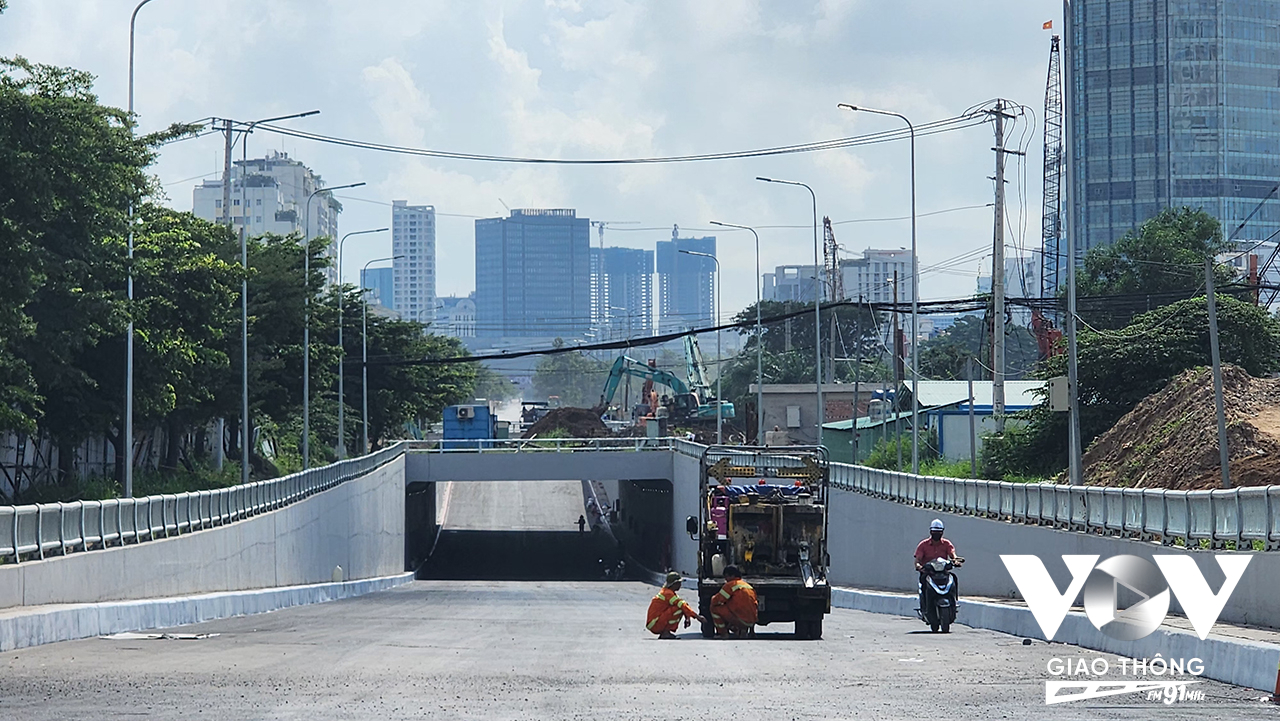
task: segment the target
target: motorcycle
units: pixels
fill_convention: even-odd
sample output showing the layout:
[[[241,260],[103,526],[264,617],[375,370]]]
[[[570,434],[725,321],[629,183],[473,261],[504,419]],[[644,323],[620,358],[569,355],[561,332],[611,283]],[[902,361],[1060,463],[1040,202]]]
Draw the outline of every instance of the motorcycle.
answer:
[[[956,576],[952,571],[963,564],[963,558],[952,560],[940,558],[927,562],[921,570],[921,608],[916,610],[918,617],[929,626],[932,632],[949,633],[951,625],[955,621],[958,607],[958,586]]]
[[[624,580],[625,574],[625,563],[622,559],[611,564],[602,559],[598,559],[598,565],[601,570],[601,575],[604,580],[611,581],[619,581]]]

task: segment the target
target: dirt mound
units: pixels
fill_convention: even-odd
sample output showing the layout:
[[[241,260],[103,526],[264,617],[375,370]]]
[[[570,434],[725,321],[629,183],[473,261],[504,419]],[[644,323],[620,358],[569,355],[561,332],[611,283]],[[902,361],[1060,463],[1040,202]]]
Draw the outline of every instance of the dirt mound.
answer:
[[[1083,475],[1087,484],[1094,485],[1193,490],[1220,487],[1219,454],[1212,374],[1209,368],[1188,370],[1169,382],[1164,389],[1147,397],[1113,427],[1095,440],[1083,457]],[[1253,378],[1238,366],[1223,366],[1224,403],[1232,484],[1238,486],[1280,483],[1280,380]]]
[[[599,414],[592,409],[567,407],[554,409],[526,430],[522,437],[526,439],[551,435],[572,438],[594,438],[611,436],[610,431],[600,418]]]

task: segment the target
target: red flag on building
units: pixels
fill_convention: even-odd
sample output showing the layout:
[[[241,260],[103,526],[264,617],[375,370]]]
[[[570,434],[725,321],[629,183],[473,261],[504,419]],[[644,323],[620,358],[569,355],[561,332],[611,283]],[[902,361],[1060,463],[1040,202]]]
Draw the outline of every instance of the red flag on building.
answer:
[[[1043,22],[1042,29],[1047,30],[1052,29],[1053,25],[1053,20]]]

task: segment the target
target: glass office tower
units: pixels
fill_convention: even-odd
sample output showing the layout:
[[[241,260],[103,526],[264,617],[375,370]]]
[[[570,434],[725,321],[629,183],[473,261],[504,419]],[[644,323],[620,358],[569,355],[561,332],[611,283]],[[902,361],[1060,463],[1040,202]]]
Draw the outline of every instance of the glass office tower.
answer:
[[[1280,229],[1280,192],[1271,195],[1280,179],[1280,0],[1073,0],[1068,17],[1068,53],[1071,75],[1066,99],[1072,131],[1074,215],[1078,252],[1112,242],[1168,206],[1202,209],[1220,220],[1225,235],[1230,236],[1252,211],[1259,210],[1237,234],[1238,239],[1261,241]]]

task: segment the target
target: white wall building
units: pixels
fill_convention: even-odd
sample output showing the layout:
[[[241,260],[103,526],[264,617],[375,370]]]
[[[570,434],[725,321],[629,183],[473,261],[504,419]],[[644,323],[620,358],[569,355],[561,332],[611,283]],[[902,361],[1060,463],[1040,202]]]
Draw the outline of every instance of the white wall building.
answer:
[[[898,303],[910,303],[913,297],[914,287],[912,280],[910,249],[865,249],[861,259],[842,260],[840,264],[845,297],[851,299],[861,298],[868,302],[893,302],[893,282],[895,270],[899,279]]]
[[[230,210],[231,223],[237,230],[243,226],[250,237],[270,233],[285,235],[296,232],[308,239],[323,236],[337,239],[337,215],[342,204],[326,194],[318,194],[310,202],[311,223],[307,224],[307,198],[321,187],[319,179],[307,166],[284,153],[272,151],[267,157],[234,161],[231,175]],[[208,221],[221,222],[224,217],[222,179],[205,181],[193,190],[193,214]],[[329,282],[337,281],[336,244],[331,244],[326,255],[330,256]]]
[[[394,200],[392,211],[392,239],[393,255],[398,256],[393,262],[393,305],[403,318],[426,324],[436,321],[435,229],[435,208],[429,205],[409,206],[405,200]]]
[[[437,302],[436,321],[433,327],[434,332],[444,334],[458,338],[476,338],[476,307],[473,293],[472,297],[459,297],[453,296],[439,298]]]

